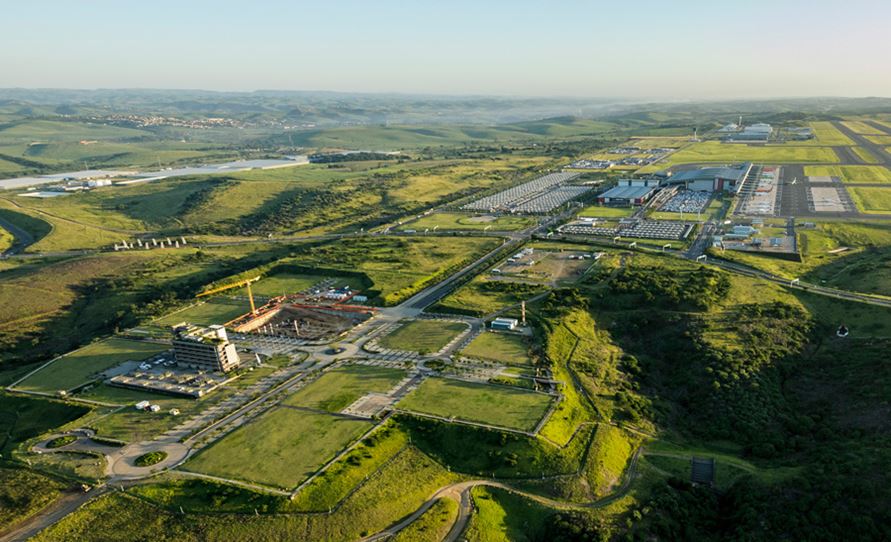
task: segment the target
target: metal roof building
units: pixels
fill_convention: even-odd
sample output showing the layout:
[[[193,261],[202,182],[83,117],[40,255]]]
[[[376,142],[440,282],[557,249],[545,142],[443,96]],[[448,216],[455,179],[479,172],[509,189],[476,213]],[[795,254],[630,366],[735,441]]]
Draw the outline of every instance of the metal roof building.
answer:
[[[740,185],[752,165],[747,163],[738,166],[728,167],[727,166],[702,168],[677,172],[669,177],[667,183],[675,185],[682,185],[689,190],[712,191],[733,190]]]
[[[608,204],[635,204],[639,205],[645,203],[652,195],[657,188],[653,186],[617,186],[597,196],[598,202]]]

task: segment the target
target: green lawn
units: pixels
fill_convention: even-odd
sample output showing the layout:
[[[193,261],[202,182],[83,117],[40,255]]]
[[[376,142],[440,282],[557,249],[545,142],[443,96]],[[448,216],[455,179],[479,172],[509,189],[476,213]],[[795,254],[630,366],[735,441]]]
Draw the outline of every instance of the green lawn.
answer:
[[[891,213],[891,187],[878,187],[874,188],[870,187],[849,187],[848,192],[860,211],[869,214],[887,214]]]
[[[854,121],[850,120],[848,121],[844,121],[841,123],[851,130],[858,134],[865,135],[882,134],[883,132],[879,129],[872,126],[861,121]]]
[[[483,215],[464,213],[446,213],[442,212],[429,215],[403,225],[397,229],[401,230],[412,229],[421,232],[427,229],[432,231],[435,227],[439,230],[483,230],[488,229],[498,231],[511,231],[523,229],[535,225],[537,221],[534,217],[518,216],[503,216]]]
[[[12,234],[7,230],[0,227],[0,253],[4,252],[10,248],[14,242],[14,238]]]
[[[287,489],[295,487],[351,442],[373,425],[369,422],[284,407],[279,407],[267,412],[221,439],[186,463],[184,470],[216,476],[241,480]]]
[[[460,333],[469,327],[464,323],[438,320],[413,320],[379,339],[378,343],[382,348],[429,353],[437,352],[441,349]]]
[[[359,284],[350,284],[348,279],[309,274],[299,274],[284,272],[262,277],[260,281],[252,284],[252,290],[255,295],[265,296],[270,297],[289,294],[294,294],[306,290],[323,281],[329,278],[334,278],[338,281],[334,285],[348,284],[355,289]]]
[[[51,400],[8,395],[0,393],[0,453],[5,457],[9,457],[9,453],[19,444],[30,439],[80,418],[89,412],[88,408]]]
[[[172,326],[182,322],[204,325],[223,324],[250,311],[248,300],[239,300],[227,298],[215,298],[208,301],[165,316],[152,322],[153,325],[164,327]],[[230,292],[239,292],[237,289]]]
[[[41,369],[18,385],[18,389],[51,393],[63,390],[69,390],[92,380],[100,373],[125,361],[140,361],[170,348],[168,346],[154,343],[135,341],[117,338],[112,338],[95,343],[61,357]]]
[[[519,388],[513,388],[439,378],[428,378],[414,391],[399,403],[399,408],[410,411],[522,430],[531,431],[543,417],[551,402],[551,397]]]
[[[632,207],[613,207],[598,205],[594,205],[585,208],[577,214],[580,217],[591,217],[614,218],[621,218],[630,216],[636,209]]]
[[[488,332],[483,332],[478,336],[462,351],[464,355],[511,365],[529,365],[530,361],[528,353],[529,346],[523,337],[511,334]]]
[[[861,165],[844,165],[842,166],[805,166],[804,171],[806,176],[826,176],[839,177],[844,183],[873,183],[878,184],[891,183],[891,170],[883,166]]]
[[[386,392],[406,376],[403,370],[370,366],[354,365],[347,365],[327,372],[322,377],[296,392],[285,400],[283,404],[308,407],[334,412],[338,412],[365,394],[372,392]]]
[[[879,161],[873,153],[864,148],[860,147],[854,147],[854,151],[864,162],[869,163],[878,163]]]
[[[430,509],[391,539],[391,542],[441,542],[448,533],[457,518],[458,512],[458,503],[452,499],[439,498]]]

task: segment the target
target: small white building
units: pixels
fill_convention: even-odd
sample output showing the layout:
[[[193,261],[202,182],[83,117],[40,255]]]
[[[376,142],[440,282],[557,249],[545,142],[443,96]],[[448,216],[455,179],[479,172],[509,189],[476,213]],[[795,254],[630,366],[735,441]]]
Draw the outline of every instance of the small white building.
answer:
[[[514,330],[519,324],[518,320],[514,319],[498,317],[493,320],[490,325],[490,328],[494,330]]]

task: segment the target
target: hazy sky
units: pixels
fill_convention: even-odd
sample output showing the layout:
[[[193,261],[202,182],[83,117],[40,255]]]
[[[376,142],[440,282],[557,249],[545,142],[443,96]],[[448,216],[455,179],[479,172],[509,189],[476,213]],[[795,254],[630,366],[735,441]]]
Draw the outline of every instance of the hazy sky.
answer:
[[[887,33],[891,12],[890,0],[749,0],[477,1],[451,0],[429,1],[141,0],[32,0],[3,2],[0,38],[0,87],[125,88],[195,88],[225,90],[283,89],[460,94],[549,95],[673,98],[709,98],[824,95],[891,96],[891,40]]]

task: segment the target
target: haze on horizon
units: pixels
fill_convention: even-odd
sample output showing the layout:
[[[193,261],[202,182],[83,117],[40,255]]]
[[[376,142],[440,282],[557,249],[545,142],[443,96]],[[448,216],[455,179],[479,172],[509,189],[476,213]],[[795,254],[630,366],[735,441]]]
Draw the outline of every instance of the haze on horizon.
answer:
[[[789,96],[891,96],[891,71],[886,69],[891,49],[884,27],[891,18],[891,3],[874,0],[831,1],[767,0],[712,2],[694,0],[678,5],[649,0],[634,3],[565,1],[548,4],[530,1],[453,2],[295,2],[264,0],[248,4],[229,0],[131,2],[38,0],[4,6],[6,25],[0,40],[0,87],[47,88],[147,88],[233,90],[269,89],[528,96],[620,97],[630,99],[717,99]]]

